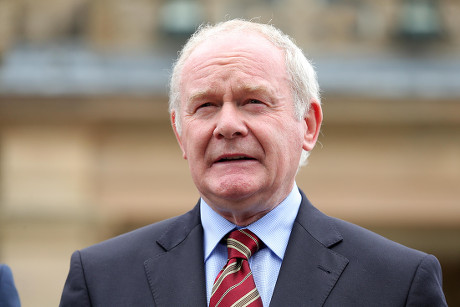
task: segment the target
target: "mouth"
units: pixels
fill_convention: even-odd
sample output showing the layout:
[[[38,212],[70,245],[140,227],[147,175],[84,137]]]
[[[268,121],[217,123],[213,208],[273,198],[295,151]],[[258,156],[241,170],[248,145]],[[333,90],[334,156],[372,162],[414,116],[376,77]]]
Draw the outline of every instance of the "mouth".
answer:
[[[215,162],[216,163],[230,162],[247,161],[252,161],[257,159],[254,158],[249,156],[243,155],[226,155],[218,158]]]

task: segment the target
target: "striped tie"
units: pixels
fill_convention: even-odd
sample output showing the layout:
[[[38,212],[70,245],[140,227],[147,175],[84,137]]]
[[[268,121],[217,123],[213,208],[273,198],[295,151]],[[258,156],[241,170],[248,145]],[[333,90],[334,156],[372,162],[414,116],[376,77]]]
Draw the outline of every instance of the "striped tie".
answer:
[[[262,301],[255,285],[248,261],[252,254],[258,251],[261,243],[260,239],[253,233],[246,228],[241,230],[235,230],[231,232],[227,239],[228,257],[227,263],[218,275],[213,286],[209,307],[241,307],[245,306],[256,307],[262,307]]]

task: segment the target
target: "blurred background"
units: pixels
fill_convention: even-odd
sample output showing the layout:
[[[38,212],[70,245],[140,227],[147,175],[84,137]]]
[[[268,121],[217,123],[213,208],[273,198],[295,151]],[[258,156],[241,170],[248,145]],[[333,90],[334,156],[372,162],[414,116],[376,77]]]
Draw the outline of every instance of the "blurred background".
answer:
[[[458,0],[215,0],[0,0],[0,261],[11,265],[23,306],[57,306],[69,266],[70,256],[73,251],[135,228],[187,211],[194,206],[198,196],[171,130],[167,110],[167,85],[171,63],[187,37],[203,22],[215,22],[238,17],[270,22],[292,36],[315,64],[321,85],[325,118],[320,142],[296,181],[318,208],[329,214],[364,226],[401,243],[436,255],[443,266],[445,292],[450,306],[460,306],[460,126],[460,4]]]

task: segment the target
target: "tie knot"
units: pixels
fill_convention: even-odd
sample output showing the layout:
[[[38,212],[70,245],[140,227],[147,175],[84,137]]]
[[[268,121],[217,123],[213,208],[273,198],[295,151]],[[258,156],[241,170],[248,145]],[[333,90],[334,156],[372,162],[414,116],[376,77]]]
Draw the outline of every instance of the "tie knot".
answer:
[[[243,229],[239,230],[235,230],[230,233],[227,239],[228,259],[237,258],[242,258],[248,260],[253,254],[259,250],[261,243],[261,241],[254,233],[247,229]]]

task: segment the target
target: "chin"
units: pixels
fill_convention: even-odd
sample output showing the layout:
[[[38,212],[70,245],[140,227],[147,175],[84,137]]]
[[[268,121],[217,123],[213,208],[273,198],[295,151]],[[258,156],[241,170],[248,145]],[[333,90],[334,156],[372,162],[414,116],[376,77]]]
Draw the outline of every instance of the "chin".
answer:
[[[220,180],[217,180],[211,183],[210,191],[215,197],[223,200],[232,201],[240,201],[248,198],[254,195],[260,188],[258,184],[256,184],[257,181],[240,178],[234,178],[225,180],[225,178],[220,178]]]

